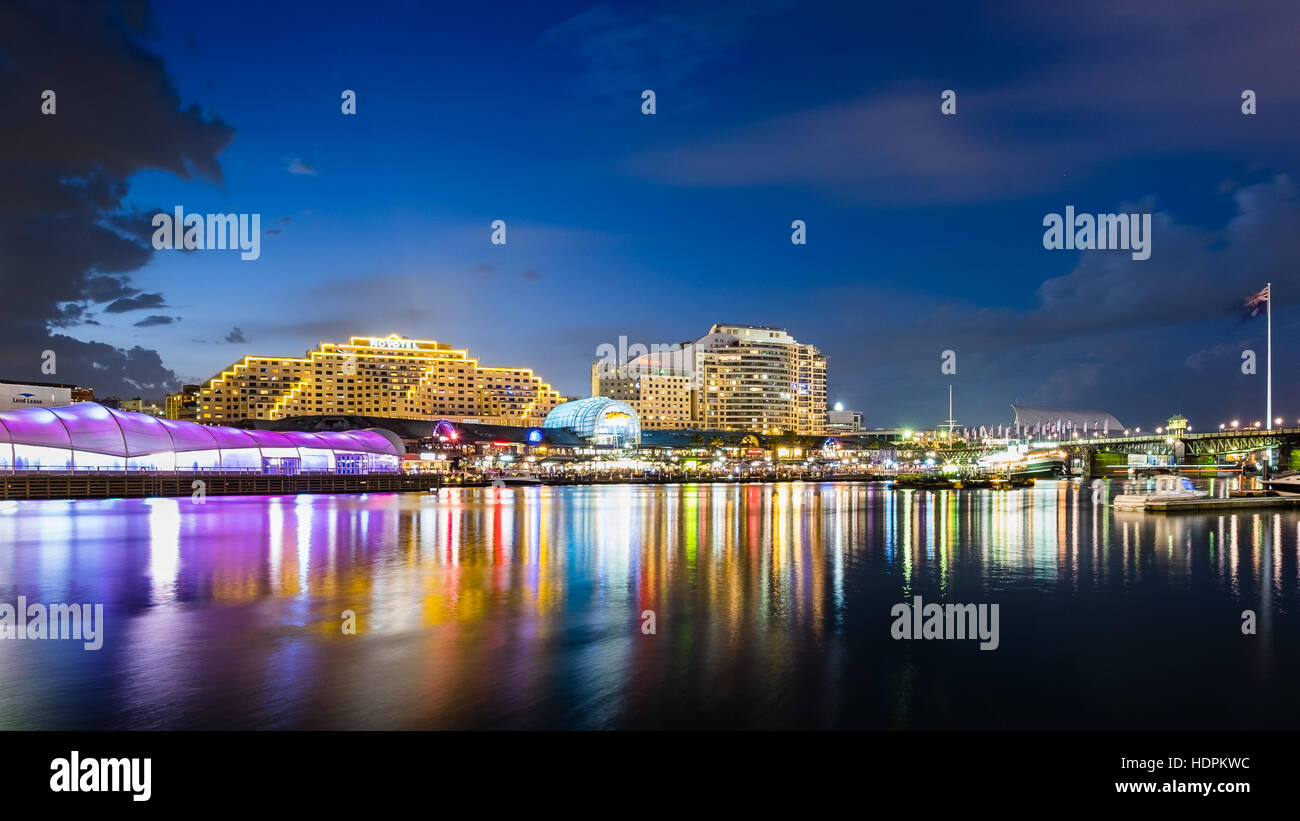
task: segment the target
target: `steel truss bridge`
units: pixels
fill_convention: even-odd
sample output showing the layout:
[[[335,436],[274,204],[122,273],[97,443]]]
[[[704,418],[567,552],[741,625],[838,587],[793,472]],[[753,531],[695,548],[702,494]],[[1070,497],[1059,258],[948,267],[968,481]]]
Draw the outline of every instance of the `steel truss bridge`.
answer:
[[[1219,456],[1273,450],[1288,451],[1300,443],[1300,428],[1289,428],[1265,430],[1252,428],[1200,433],[1180,433],[1176,435],[1147,435],[1058,441],[1057,446],[1069,452],[1080,453],[1085,451],[1130,454],[1174,455],[1180,451],[1187,457]]]
[[[1248,428],[1199,433],[1183,432],[1129,436],[1095,437],[1064,440],[1041,439],[1032,442],[1034,449],[1057,449],[1065,451],[1072,458],[1083,458],[1091,474],[1100,454],[1130,455],[1145,454],[1171,457],[1171,461],[1184,464],[1190,462],[1213,463],[1229,455],[1240,455],[1271,450],[1278,455],[1278,464],[1285,467],[1293,461],[1293,452],[1300,451],[1300,427],[1294,428],[1264,429]],[[995,448],[974,444],[966,448],[938,448],[943,458],[956,462],[972,462]]]

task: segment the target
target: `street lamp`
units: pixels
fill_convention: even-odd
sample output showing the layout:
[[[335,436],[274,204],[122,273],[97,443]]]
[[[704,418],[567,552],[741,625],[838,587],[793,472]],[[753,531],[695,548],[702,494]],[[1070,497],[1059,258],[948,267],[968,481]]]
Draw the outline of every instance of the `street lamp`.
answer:
[[[1225,429],[1225,424],[1221,423],[1219,426],[1219,428],[1221,431]]]

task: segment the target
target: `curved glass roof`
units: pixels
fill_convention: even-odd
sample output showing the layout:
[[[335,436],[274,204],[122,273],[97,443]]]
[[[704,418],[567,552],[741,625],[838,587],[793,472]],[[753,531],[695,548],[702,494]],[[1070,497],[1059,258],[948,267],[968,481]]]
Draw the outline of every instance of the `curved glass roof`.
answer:
[[[605,397],[595,396],[558,405],[548,413],[543,423],[543,428],[569,428],[585,439],[600,444],[624,447],[635,446],[639,443],[640,431],[639,419],[635,410],[628,404]]]
[[[0,443],[59,448],[128,458],[171,452],[184,452],[244,448],[311,448],[402,457],[393,440],[377,431],[368,430],[312,433],[281,432],[208,426],[189,421],[163,420],[144,414],[111,409],[93,402],[82,402],[73,405],[54,407],[36,407],[0,412]]]

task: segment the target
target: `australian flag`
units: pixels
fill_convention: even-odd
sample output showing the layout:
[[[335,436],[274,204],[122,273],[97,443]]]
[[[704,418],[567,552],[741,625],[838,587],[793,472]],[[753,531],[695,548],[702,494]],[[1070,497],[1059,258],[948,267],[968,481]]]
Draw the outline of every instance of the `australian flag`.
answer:
[[[1270,289],[1268,285],[1266,287],[1246,300],[1244,308],[1248,311],[1250,317],[1257,316],[1260,312],[1264,311],[1270,298]]]

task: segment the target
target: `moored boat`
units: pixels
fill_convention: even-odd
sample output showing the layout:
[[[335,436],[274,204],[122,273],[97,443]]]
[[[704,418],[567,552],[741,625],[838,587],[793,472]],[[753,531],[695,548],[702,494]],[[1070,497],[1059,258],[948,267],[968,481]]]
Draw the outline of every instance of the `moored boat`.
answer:
[[[492,484],[499,487],[504,486],[510,487],[515,486],[538,486],[542,484],[542,480],[537,476],[529,474],[516,474],[512,475],[504,475],[497,477],[492,480]]]
[[[1011,480],[1048,479],[1068,477],[1068,465],[1066,452],[1058,449],[1034,449],[1025,444],[1013,444],[1005,451],[988,455],[979,461],[980,467],[993,477],[1000,477]]]
[[[1284,496],[1300,496],[1300,471],[1292,471],[1279,473],[1263,482],[1269,490]]]
[[[1154,493],[1122,494],[1115,497],[1112,505],[1119,510],[1143,510],[1149,502],[1162,502],[1183,499],[1194,499],[1208,496],[1208,492],[1195,489],[1189,479],[1174,474],[1156,476]]]

